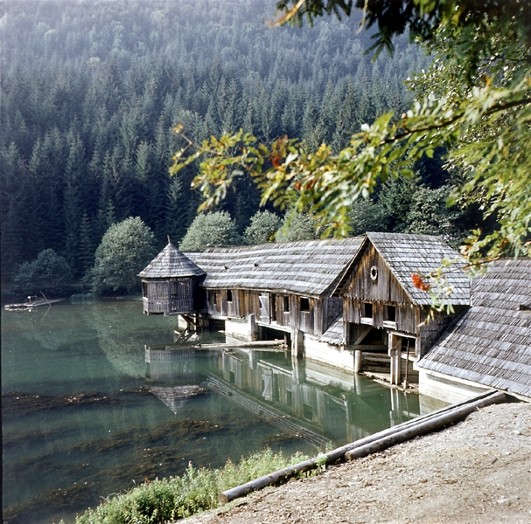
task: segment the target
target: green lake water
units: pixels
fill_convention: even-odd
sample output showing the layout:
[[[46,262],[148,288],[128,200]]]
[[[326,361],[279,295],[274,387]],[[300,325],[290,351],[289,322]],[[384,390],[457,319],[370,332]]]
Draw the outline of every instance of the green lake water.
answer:
[[[266,447],[292,454],[297,451],[314,455],[321,449],[336,447],[408,419],[429,410],[427,399],[389,389],[362,377],[343,374],[315,364],[292,363],[289,353],[226,351],[170,351],[176,318],[143,315],[141,301],[83,304],[62,303],[28,312],[2,312],[2,347],[3,523],[73,522],[75,515],[111,494],[121,492],[145,480],[182,473],[188,464],[217,467]],[[183,395],[187,386],[201,386],[203,393],[190,399]]]

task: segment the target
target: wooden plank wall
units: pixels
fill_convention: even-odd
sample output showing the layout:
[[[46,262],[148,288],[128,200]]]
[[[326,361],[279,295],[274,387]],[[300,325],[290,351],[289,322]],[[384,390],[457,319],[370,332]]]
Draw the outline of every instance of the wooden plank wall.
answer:
[[[389,303],[403,303],[410,302],[410,299],[391,272],[382,258],[373,246],[369,244],[368,248],[361,258],[356,266],[347,288],[345,296],[374,302],[379,301]],[[371,279],[371,267],[377,268],[378,275],[376,280]]]
[[[343,297],[343,313],[346,322],[358,324],[367,323],[362,321],[362,318],[367,318],[365,307],[366,302],[372,304],[372,325],[376,328],[391,328],[403,332],[416,335],[420,332],[419,325],[421,321],[421,308],[412,304],[410,299],[391,272],[382,258],[373,246],[370,244],[356,266]],[[394,307],[394,323],[389,324],[389,319],[386,315],[386,306]],[[371,278],[371,268],[377,268],[377,279]]]
[[[309,334],[322,334],[328,327],[332,320],[336,318],[341,308],[341,299],[333,299],[331,310],[328,299],[319,299],[311,297],[302,297],[309,302],[309,311],[301,311],[301,297],[293,294],[273,293],[251,290],[233,290],[221,289],[210,289],[207,294],[207,308],[209,315],[216,317],[244,318],[253,313],[258,321],[280,326],[295,328]],[[260,315],[261,308],[260,297],[266,297],[267,300],[262,299],[262,303],[269,301],[269,316]],[[270,318],[273,306],[275,311],[275,319]],[[227,300],[231,293],[232,301]],[[286,296],[289,304],[286,308]]]

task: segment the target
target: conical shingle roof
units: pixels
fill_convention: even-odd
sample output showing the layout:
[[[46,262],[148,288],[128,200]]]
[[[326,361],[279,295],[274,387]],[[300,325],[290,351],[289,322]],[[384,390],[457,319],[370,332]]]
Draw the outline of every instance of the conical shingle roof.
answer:
[[[142,278],[172,278],[198,276],[202,276],[206,273],[181,252],[169,241],[165,248],[137,275]]]

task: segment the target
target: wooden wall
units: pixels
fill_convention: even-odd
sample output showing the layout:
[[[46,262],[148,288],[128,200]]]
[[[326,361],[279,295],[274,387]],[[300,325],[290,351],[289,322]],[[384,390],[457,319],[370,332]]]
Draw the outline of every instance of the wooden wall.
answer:
[[[145,313],[152,314],[163,313],[167,314],[174,313],[190,313],[202,308],[202,291],[200,291],[198,282],[193,277],[189,277],[166,280],[146,280],[142,282],[143,294],[143,308]]]
[[[387,266],[382,258],[373,246],[369,245],[367,249],[356,266],[343,295],[343,312],[345,321],[350,323],[371,325],[379,329],[383,328],[392,329],[411,334],[418,335],[420,331],[419,325],[422,321],[422,308],[414,305]],[[377,273],[376,278],[371,278],[375,273],[374,268]],[[366,304],[370,304],[369,308]]]
[[[262,323],[297,329],[305,333],[317,335],[322,335],[341,311],[341,300],[336,298],[332,299],[327,298],[303,297],[298,295],[283,293],[272,293],[254,290],[229,289],[210,289],[207,293],[207,308],[209,315],[215,318],[229,317],[234,318],[244,318],[251,314],[255,315],[257,321]]]
[[[389,269],[387,265],[373,246],[369,244],[367,249],[357,264],[351,277],[345,296],[360,299],[376,302],[377,301],[391,303],[404,303],[409,302],[409,298]],[[373,266],[377,269],[378,274],[376,279],[371,279],[371,269]]]

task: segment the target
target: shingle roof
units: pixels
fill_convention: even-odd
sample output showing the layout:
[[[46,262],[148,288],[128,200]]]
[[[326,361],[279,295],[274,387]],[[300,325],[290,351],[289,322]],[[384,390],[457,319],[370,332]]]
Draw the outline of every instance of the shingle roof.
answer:
[[[447,301],[454,305],[468,305],[470,298],[470,280],[467,274],[463,269],[463,263],[457,252],[447,245],[441,237],[424,235],[389,233],[379,233],[369,232],[366,236],[382,257],[395,277],[415,304],[422,305],[429,305],[431,300],[429,294],[417,288],[413,285],[412,275],[416,273],[424,277],[439,269],[444,259],[457,261],[448,268],[442,272],[446,283],[453,290]],[[426,282],[430,282],[429,277]]]
[[[473,283],[472,294],[472,306],[436,343],[426,356],[417,364],[420,368],[471,381],[531,398],[531,259],[497,261],[492,264],[485,276],[478,277]]]
[[[320,342],[325,342],[329,344],[339,346],[345,344],[344,327],[344,320],[342,316],[339,316],[331,325],[323,335],[319,339]]]
[[[206,273],[185,255],[178,250],[170,241],[166,246],[138,275],[140,278],[171,278],[197,276],[202,276]]]
[[[255,246],[228,248],[214,248],[201,253],[188,253],[189,257],[208,274],[202,286],[208,288],[224,288],[265,290],[290,292],[319,297],[334,285],[357,251],[361,242],[361,238],[348,238],[340,240],[322,240],[264,244]]]

